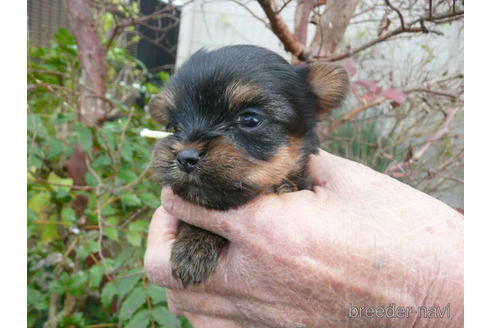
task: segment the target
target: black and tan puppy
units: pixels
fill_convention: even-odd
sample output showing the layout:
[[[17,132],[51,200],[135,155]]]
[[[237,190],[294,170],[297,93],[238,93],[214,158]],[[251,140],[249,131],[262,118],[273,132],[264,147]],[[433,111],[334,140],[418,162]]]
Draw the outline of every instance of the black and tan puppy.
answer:
[[[174,192],[188,201],[213,209],[222,210],[238,207],[261,194],[309,189],[311,185],[307,170],[308,156],[317,152],[319,144],[315,129],[319,116],[340,104],[347,90],[348,79],[344,70],[327,62],[294,67],[277,54],[260,47],[243,45],[226,47],[209,52],[202,50],[194,54],[176,73],[164,91],[153,99],[150,105],[151,114],[156,120],[174,131],[173,135],[158,142],[154,152],[154,169],[158,182],[163,186],[171,186]],[[181,223],[171,256],[173,275],[181,280],[184,286],[204,282],[213,271],[219,259],[221,250],[228,244],[226,239],[207,231]]]

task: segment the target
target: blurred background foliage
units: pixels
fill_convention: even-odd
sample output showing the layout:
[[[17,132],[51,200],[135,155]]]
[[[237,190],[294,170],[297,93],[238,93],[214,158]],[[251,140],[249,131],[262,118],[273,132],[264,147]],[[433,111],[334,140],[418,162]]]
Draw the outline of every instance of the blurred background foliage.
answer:
[[[153,212],[160,204],[160,188],[147,176],[153,141],[138,136],[142,127],[157,128],[138,103],[147,104],[150,95],[157,93],[169,76],[162,71],[149,82],[147,71],[143,64],[128,54],[127,48],[112,46],[107,53],[106,59],[109,65],[107,98],[118,110],[118,114],[110,118],[100,128],[91,128],[79,121],[76,108],[81,70],[76,40],[68,30],[59,30],[50,47],[29,47],[28,82],[29,86],[28,109],[28,327],[187,327],[186,320],[177,318],[167,310],[165,289],[150,284],[142,271],[146,236],[149,220]],[[83,154],[87,171],[81,182],[73,181],[78,169],[75,159]],[[133,100],[122,101],[121,95],[126,95]]]

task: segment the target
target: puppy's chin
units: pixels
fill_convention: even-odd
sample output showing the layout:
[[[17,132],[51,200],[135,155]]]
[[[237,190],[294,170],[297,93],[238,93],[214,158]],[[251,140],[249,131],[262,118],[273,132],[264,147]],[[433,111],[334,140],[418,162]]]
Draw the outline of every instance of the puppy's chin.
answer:
[[[220,177],[200,177],[200,182],[196,181],[190,182],[191,181],[183,182],[185,181],[166,183],[171,186],[174,193],[186,200],[191,202],[211,209],[222,210],[226,210],[238,207],[248,202],[258,196],[261,192],[261,190],[245,183],[228,181]]]

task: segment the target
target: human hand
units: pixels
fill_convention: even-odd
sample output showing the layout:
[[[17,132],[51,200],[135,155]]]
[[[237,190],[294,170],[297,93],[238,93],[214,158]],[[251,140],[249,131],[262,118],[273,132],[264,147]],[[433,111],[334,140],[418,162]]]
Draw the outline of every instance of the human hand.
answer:
[[[311,158],[310,171],[315,183],[314,191],[302,191],[278,195],[264,195],[237,209],[224,212],[209,210],[184,201],[165,188],[163,192],[163,208],[158,209],[151,222],[145,264],[150,279],[155,283],[169,288],[168,300],[172,311],[186,315],[195,327],[385,327],[458,327],[463,325],[463,220],[460,214],[437,200],[393,179],[354,162],[322,152]],[[228,239],[230,243],[223,252],[218,267],[206,283],[184,289],[172,276],[169,259],[171,247],[177,232],[178,219],[216,233]],[[387,313],[379,319],[367,309],[387,308],[392,304],[409,309],[400,317],[389,318]],[[433,305],[439,305],[443,310],[449,302],[450,307],[443,319],[425,319],[422,314]],[[418,306],[425,306],[421,310],[419,318]],[[357,310],[365,305],[366,311]]]

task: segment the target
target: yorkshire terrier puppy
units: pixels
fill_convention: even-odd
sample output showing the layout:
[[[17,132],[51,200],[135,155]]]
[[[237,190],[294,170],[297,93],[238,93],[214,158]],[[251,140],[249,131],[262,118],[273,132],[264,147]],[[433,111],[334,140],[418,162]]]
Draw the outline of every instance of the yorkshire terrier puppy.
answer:
[[[330,63],[316,63],[294,67],[280,56],[266,49],[254,46],[241,45],[226,47],[211,51],[200,50],[184,63],[163,91],[152,100],[149,107],[153,118],[174,132],[172,136],[161,140],[155,145],[153,165],[157,181],[163,186],[170,186],[175,193],[184,199],[211,209],[225,210],[237,207],[262,194],[287,192],[311,188],[311,183],[307,170],[309,155],[317,153],[319,145],[316,129],[318,118],[341,103],[348,88],[348,78],[345,70]],[[173,275],[181,280],[184,286],[204,282],[216,267],[221,251],[227,244],[227,240],[215,234],[181,222],[177,237],[172,249],[171,259]]]

